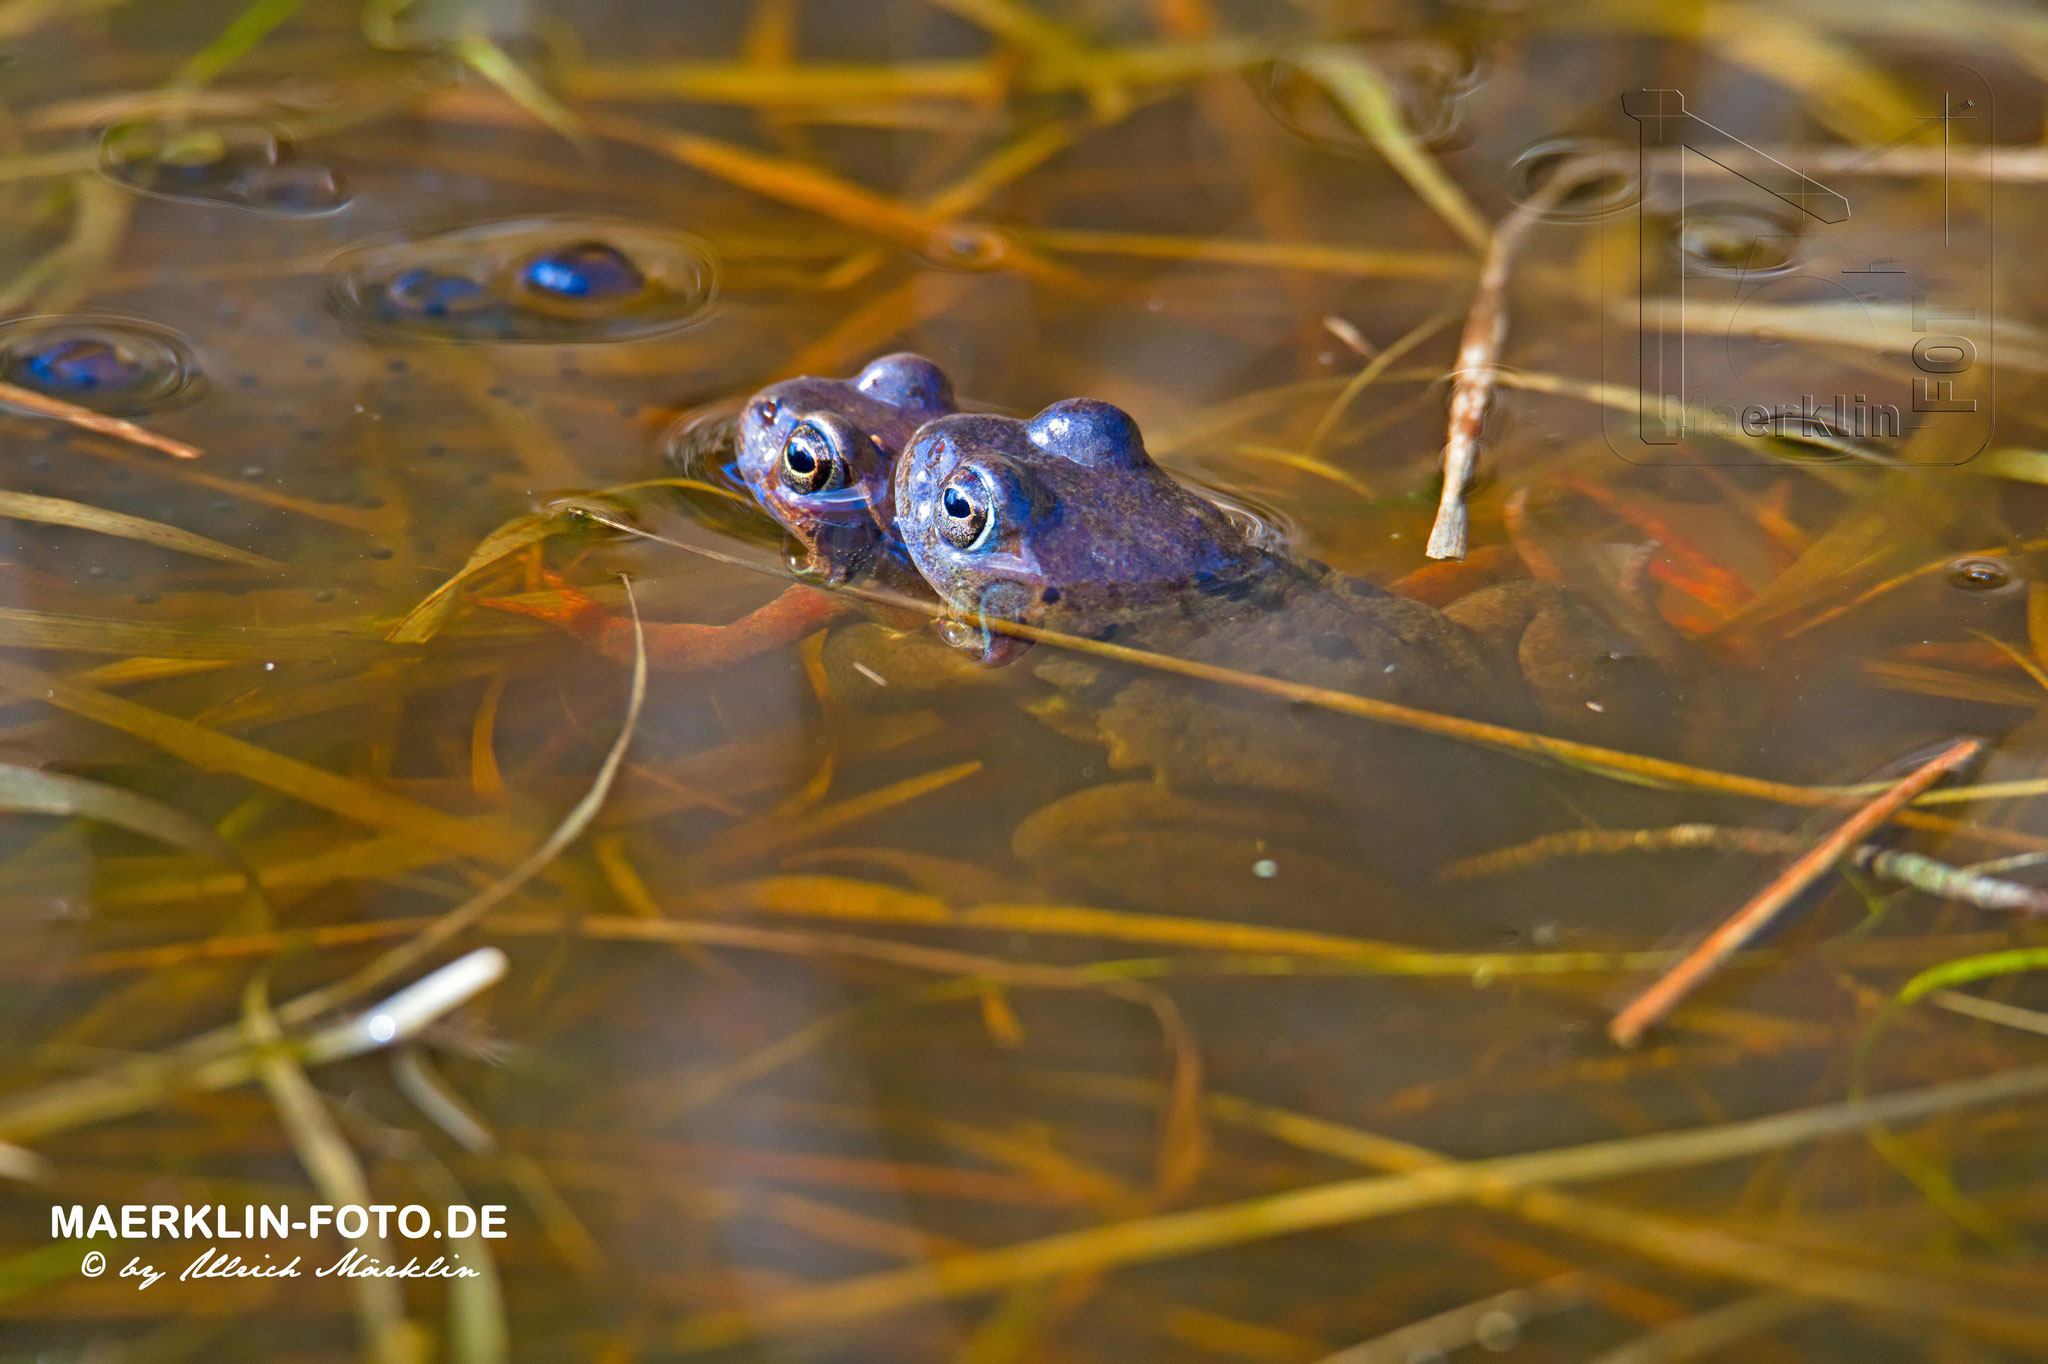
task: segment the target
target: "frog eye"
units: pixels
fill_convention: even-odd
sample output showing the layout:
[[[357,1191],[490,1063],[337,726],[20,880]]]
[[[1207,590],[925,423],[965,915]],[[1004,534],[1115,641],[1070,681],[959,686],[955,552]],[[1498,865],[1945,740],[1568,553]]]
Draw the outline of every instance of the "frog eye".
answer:
[[[971,551],[982,548],[990,538],[994,523],[987,486],[980,477],[966,473],[948,481],[940,490],[937,528],[941,537],[956,549]]]
[[[814,494],[843,487],[847,479],[846,461],[832,434],[817,421],[804,421],[792,431],[783,448],[780,469],[781,480],[790,491],[800,494]]]

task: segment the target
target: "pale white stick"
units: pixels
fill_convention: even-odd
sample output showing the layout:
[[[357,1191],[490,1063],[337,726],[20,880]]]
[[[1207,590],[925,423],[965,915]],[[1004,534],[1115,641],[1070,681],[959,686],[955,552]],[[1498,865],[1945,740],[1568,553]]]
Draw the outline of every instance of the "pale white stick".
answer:
[[[1443,489],[1425,554],[1432,559],[1462,559],[1466,552],[1468,517],[1463,495],[1478,461],[1479,439],[1497,381],[1499,356],[1507,334],[1507,295],[1514,257],[1528,231],[1578,185],[1598,174],[1613,173],[1613,155],[1595,152],[1573,157],[1559,165],[1537,192],[1507,215],[1491,236],[1474,298],[1462,336],[1453,380],[1446,446],[1442,452]]]

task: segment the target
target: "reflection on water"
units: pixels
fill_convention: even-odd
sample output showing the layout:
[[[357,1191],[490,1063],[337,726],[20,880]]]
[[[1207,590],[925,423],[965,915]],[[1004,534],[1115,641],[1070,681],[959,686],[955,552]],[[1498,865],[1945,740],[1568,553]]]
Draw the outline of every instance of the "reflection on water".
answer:
[[[126,319],[88,316],[23,317],[0,325],[0,368],[9,382],[102,412],[128,416],[198,399],[204,382],[184,341],[168,327]]]
[[[0,1342],[35,1358],[1099,1360],[2020,1360],[2048,1353],[2040,1240],[2038,928],[1979,906],[2039,877],[2044,625],[2034,272],[1989,273],[1987,187],[2023,207],[2037,191],[2045,30],[2011,8],[1432,6],[1161,3],[236,4],[0,7],[9,118],[0,124],[0,555],[4,1098],[4,1201]],[[1127,408],[1162,466],[1224,507],[1234,534],[1459,616],[1505,585],[1564,584],[1589,611],[1501,635],[1513,670],[1576,685],[1616,631],[1669,688],[1655,731],[1558,748],[1572,716],[1372,689],[1329,603],[1252,593],[1164,663],[1096,622],[993,668],[949,646],[907,560],[826,595],[793,583],[782,540],[732,464],[732,422],[747,394],[792,375],[844,376],[904,348],[943,364],[967,411],[1024,416],[1079,395]],[[504,1204],[505,1238],[448,1242],[364,1233],[364,1256],[490,1262],[483,1279],[175,1278],[208,1241],[53,1237],[51,1204],[315,1204]],[[1796,924],[1732,963],[1634,1050],[1607,1041],[1607,1018],[1842,815],[1835,790],[1962,733],[1993,742],[1970,796],[1939,788],[1846,872],[1807,892]],[[1462,564],[1425,560],[1453,372],[1492,226],[1521,203],[1537,218],[1508,271],[1505,343]],[[1639,141],[1621,93],[1682,85],[1719,158]],[[1645,456],[1644,358],[1670,355],[1701,418]],[[1773,194],[1745,145],[1854,203],[1829,225]],[[332,1230],[255,1246],[312,1270],[351,1248]],[[1849,429],[1916,392],[1963,415]],[[1967,463],[1991,394],[1964,357],[1997,368],[1997,439]],[[1873,1139],[1853,1091],[1912,1091]],[[1837,442],[1744,440],[1739,405],[1755,396],[1774,430]],[[2032,218],[2000,214],[1998,254],[2025,263]],[[136,1254],[173,1276],[142,1291],[117,1271]],[[199,449],[178,461],[110,417]],[[1547,207],[1545,185],[1612,157]],[[636,610],[650,673],[635,711]]]
[[[684,327],[712,303],[714,271],[704,247],[686,235],[634,223],[568,218],[484,224],[410,239],[363,244],[342,255],[332,268],[335,306],[342,316],[365,330],[421,340],[575,343],[634,339]]]
[[[189,124],[182,120],[162,125],[135,123],[111,126],[101,138],[101,167],[108,178],[125,188],[148,195],[233,206],[291,216],[327,214],[344,207],[350,198],[341,173],[333,166],[299,157],[291,142],[271,128],[256,124]]]

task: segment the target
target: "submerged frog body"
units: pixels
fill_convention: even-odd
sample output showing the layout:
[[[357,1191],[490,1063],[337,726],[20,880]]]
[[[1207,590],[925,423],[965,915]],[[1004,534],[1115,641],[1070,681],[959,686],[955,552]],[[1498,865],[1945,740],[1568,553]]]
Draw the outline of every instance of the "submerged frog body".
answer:
[[[905,352],[876,359],[851,380],[800,377],[771,385],[747,400],[737,423],[736,448],[739,473],[766,510],[801,545],[806,571],[831,583],[843,583],[883,557],[901,556],[893,521],[893,470],[901,450],[920,424],[956,410],[951,383],[935,363]]]
[[[1187,490],[1153,462],[1131,417],[1107,403],[1069,399],[1026,421],[979,415],[947,415],[920,428],[898,462],[894,502],[905,551],[954,614],[953,639],[989,663],[1007,662],[1025,647],[999,626],[1019,623],[1421,708],[1526,725],[1543,713],[1558,727],[1582,733],[1639,716],[1641,705],[1603,702],[1603,687],[1640,677],[1636,652],[1575,595],[1545,583],[1500,584],[1440,611],[1313,563],[1295,560],[1255,544],[1217,507]],[[1308,715],[1245,689],[1105,666],[1084,655],[1042,659],[1038,672],[1064,693],[1046,715],[1069,733],[1091,728],[1119,768],[1149,768],[1173,785],[1194,780],[1318,797],[1343,784],[1355,756],[1332,738],[1329,715]]]

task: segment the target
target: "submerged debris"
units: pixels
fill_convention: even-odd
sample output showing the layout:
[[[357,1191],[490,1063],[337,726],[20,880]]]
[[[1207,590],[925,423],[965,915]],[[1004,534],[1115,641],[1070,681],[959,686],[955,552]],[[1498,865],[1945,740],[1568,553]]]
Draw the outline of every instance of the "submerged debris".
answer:
[[[1731,955],[1768,930],[1796,897],[1913,799],[1946,776],[1975,760],[1985,749],[1983,740],[1965,739],[1946,747],[1831,830],[1739,910],[1712,932],[1702,944],[1614,1016],[1607,1031],[1618,1045],[1631,1046],[1720,966]]]

